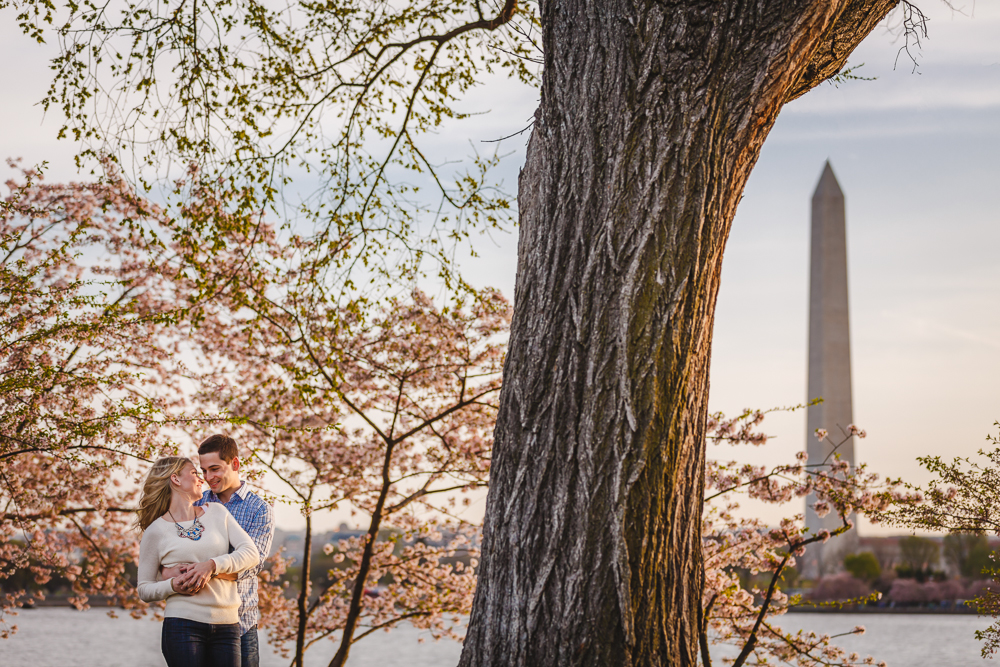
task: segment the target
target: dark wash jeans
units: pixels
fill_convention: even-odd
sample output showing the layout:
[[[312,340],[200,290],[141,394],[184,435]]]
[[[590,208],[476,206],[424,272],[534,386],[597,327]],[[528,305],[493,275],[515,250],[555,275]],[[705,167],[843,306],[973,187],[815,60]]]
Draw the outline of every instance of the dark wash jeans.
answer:
[[[161,638],[161,650],[169,667],[241,667],[241,648],[239,624],[209,624],[182,618],[169,617],[164,619]]]
[[[242,660],[242,667],[259,667],[259,643],[257,629],[256,624],[240,637]]]

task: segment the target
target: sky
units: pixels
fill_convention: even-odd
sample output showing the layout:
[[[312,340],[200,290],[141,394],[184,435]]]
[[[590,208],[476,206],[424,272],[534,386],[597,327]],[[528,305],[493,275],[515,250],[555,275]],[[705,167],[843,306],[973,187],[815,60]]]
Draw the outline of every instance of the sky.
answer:
[[[744,193],[726,251],[714,333],[710,406],[728,413],[802,403],[806,398],[809,223],[809,201],[825,161],[829,160],[846,195],[854,418],[869,436],[855,445],[857,459],[881,474],[926,482],[916,456],[973,456],[999,428],[1000,411],[1000,3],[956,4],[954,11],[938,0],[919,3],[930,18],[927,37],[916,52],[916,70],[888,25],[879,26],[849,59],[859,75],[875,79],[822,86],[786,106],[768,138]],[[49,76],[44,53],[12,29],[10,11],[0,12],[0,91],[0,155],[50,162],[50,179],[76,178],[71,161],[74,145],[54,139],[57,117],[44,120],[37,105]],[[461,132],[442,134],[438,148],[443,153],[460,144],[485,152],[496,146],[487,142],[524,128],[537,103],[537,91],[499,80],[473,90],[467,109],[487,113],[463,124]],[[512,297],[516,263],[516,231],[480,239],[478,260],[465,262],[467,276],[476,284],[496,286]],[[774,437],[766,447],[745,453],[751,460],[776,464],[786,461],[806,443],[804,411],[767,417],[764,430]],[[510,153],[499,171],[509,192],[515,192],[517,172],[523,161],[526,134],[504,142],[500,151]],[[772,521],[781,514],[749,503],[744,508]],[[290,529],[299,523],[294,514],[279,511],[279,522]],[[886,531],[861,523],[863,534]],[[481,501],[468,512],[482,512]]]
[[[875,80],[822,85],[784,108],[765,144],[737,212],[725,255],[712,350],[710,409],[736,415],[745,408],[765,409],[807,402],[807,359],[810,198],[828,159],[846,196],[854,419],[869,435],[855,445],[857,462],[882,475],[921,484],[929,479],[917,461],[917,456],[975,456],[990,434],[999,435],[1000,405],[1000,6],[996,3],[954,5],[954,12],[941,2],[921,2],[928,17],[928,38],[912,51],[918,66],[902,51],[896,17],[875,29],[849,59],[857,75]],[[747,450],[719,449],[714,456],[771,464],[787,462],[806,445],[805,411],[768,415],[763,430],[773,437],[765,448]],[[517,236],[496,236],[497,244],[480,246],[482,258],[468,264],[475,278],[513,295]],[[525,113],[501,114],[481,134],[492,139],[521,129],[538,98],[522,93]],[[743,510],[775,522],[790,510],[746,501]],[[894,531],[860,521],[861,534],[883,534]],[[511,162],[523,163],[523,141]],[[516,169],[510,169],[509,185],[516,185]]]
[[[928,37],[915,52],[918,68],[900,49],[902,42],[888,24],[878,27],[849,58],[858,75],[876,80],[823,85],[785,107],[768,138],[738,208],[725,255],[713,341],[710,409],[735,414],[748,407],[764,409],[806,402],[810,200],[826,159],[830,162],[846,196],[854,419],[869,435],[856,444],[856,459],[880,474],[919,483],[929,479],[915,459],[919,456],[975,456],[1000,419],[1000,6],[996,3],[957,5],[955,13],[939,2],[919,4],[929,15]],[[787,461],[806,445],[805,411],[768,416],[763,428],[773,438],[766,447],[742,453],[728,448],[715,456],[776,464]],[[483,280],[513,294],[516,241],[510,236],[475,265]],[[774,522],[789,511],[745,502],[744,509]],[[863,535],[892,532],[861,522]]]
[[[785,107],[763,150],[736,215],[724,263],[712,358],[711,408],[725,411],[799,403],[806,399],[810,198],[825,160],[829,160],[846,196],[854,419],[870,435],[856,444],[856,458],[881,474],[918,482],[928,479],[915,460],[919,456],[974,456],[1000,418],[1000,173],[1000,9],[995,2],[965,6],[966,15],[950,13],[944,4],[921,3],[931,17],[915,73],[905,54],[896,60],[899,42],[879,28],[851,56],[851,64],[865,63],[858,73],[876,80],[821,87]],[[803,411],[764,422],[776,439],[759,455],[785,457],[803,447],[806,427]],[[881,532],[861,523],[861,532]]]

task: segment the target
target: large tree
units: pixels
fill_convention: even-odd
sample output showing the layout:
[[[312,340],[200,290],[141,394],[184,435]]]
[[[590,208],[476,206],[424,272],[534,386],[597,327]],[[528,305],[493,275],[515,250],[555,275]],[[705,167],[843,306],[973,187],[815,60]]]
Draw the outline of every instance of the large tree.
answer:
[[[894,6],[897,0],[708,2],[542,1],[540,7],[544,61],[541,95],[519,188],[520,234],[513,320],[498,417],[477,591],[461,666],[696,665],[703,570],[701,528],[710,348],[724,247],[746,180],[783,105],[839,72],[852,50]]]

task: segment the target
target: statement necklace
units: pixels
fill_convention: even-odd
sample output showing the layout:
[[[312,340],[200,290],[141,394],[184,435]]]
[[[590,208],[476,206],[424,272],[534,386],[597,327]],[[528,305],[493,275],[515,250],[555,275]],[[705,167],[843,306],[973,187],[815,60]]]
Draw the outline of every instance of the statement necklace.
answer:
[[[179,524],[168,510],[168,514],[170,518],[174,522],[178,532],[179,537],[190,539],[197,542],[201,537],[204,530],[204,526],[200,522],[196,514],[193,525],[189,528],[185,528]]]

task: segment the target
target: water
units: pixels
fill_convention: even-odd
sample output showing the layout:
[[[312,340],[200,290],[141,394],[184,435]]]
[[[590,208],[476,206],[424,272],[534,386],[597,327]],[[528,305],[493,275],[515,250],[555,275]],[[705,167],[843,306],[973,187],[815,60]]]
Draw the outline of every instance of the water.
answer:
[[[19,626],[19,633],[7,640],[0,640],[0,665],[7,667],[45,667],[63,665],[86,667],[164,666],[159,650],[160,624],[148,619],[136,620],[126,617],[111,619],[101,610],[79,612],[65,608],[40,608],[22,611],[18,617],[7,620]],[[986,663],[981,659],[974,631],[988,626],[988,620],[969,615],[819,614],[787,614],[778,625],[789,630],[805,629],[830,634],[845,632],[859,624],[867,628],[866,635],[845,637],[835,640],[846,649],[884,660],[892,667],[964,667]],[[453,667],[458,661],[461,646],[449,640],[434,641],[427,633],[405,625],[386,633],[378,633],[361,641],[352,650],[349,667]],[[325,666],[334,653],[333,643],[324,642],[308,650],[306,664],[311,667]],[[286,667],[289,662],[262,645],[261,667]],[[722,650],[716,647],[712,654],[721,658]]]
[[[891,667],[964,667],[980,665],[987,667],[993,664],[982,659],[980,643],[975,639],[974,632],[988,627],[990,620],[973,615],[816,613],[790,613],[776,620],[775,625],[787,631],[805,630],[830,635],[845,633],[860,625],[866,628],[865,634],[839,637],[831,642],[849,652],[857,652],[861,657],[872,656],[876,662],[884,661]],[[722,647],[715,647],[712,653],[721,657],[727,653]],[[712,661],[721,665],[721,659]]]
[[[160,623],[147,618],[136,620],[123,614],[117,619],[108,618],[105,611],[95,609],[79,612],[69,608],[45,607],[21,611],[17,617],[9,617],[6,624],[19,626],[17,634],[6,640],[0,639],[0,667],[60,667],[67,664],[76,667],[164,667],[165,663],[160,652]],[[461,647],[457,642],[445,639],[435,642],[428,632],[403,625],[387,633],[376,632],[354,645],[348,663],[349,667],[454,667],[458,663]],[[310,667],[325,667],[334,655],[336,647],[332,642],[322,641],[306,652],[306,665]],[[274,653],[272,648],[264,645],[266,635],[262,636],[260,667],[287,667],[291,661]]]

